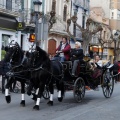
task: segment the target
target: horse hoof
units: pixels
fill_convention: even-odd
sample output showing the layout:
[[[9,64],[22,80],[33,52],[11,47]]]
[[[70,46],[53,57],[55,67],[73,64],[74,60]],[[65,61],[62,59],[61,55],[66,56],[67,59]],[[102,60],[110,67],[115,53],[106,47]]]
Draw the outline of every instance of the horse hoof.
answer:
[[[33,108],[33,110],[39,111],[37,110],[39,110],[39,106],[37,105],[36,104]]]
[[[20,104],[21,107],[25,107],[25,100],[22,100]]]
[[[64,97],[59,97],[58,100],[60,102],[62,102],[63,98]]]
[[[53,101],[48,101],[48,103],[47,104],[51,106],[53,106]]]
[[[31,95],[31,91],[27,91],[27,95],[30,96]]]
[[[32,93],[33,97],[32,99],[35,101],[37,101],[37,95],[33,94]]]
[[[11,96],[9,95],[4,97],[6,97],[6,102],[9,103],[11,102]]]

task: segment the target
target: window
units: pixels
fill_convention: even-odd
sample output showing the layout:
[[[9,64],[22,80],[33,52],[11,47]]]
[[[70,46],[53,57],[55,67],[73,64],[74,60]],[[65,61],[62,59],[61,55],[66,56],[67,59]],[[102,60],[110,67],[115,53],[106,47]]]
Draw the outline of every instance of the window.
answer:
[[[63,21],[66,21],[67,17],[67,6],[65,4],[63,12]]]
[[[104,34],[103,39],[107,38],[106,37],[106,31],[104,31]]]
[[[120,19],[120,10],[118,8],[117,14],[117,18]]]
[[[73,24],[73,34],[76,38],[76,26],[77,25]],[[74,15],[77,16],[77,12],[74,12]]]
[[[11,10],[12,10],[12,0],[6,0],[6,9]]]
[[[8,45],[9,41],[10,35],[8,35],[2,34],[2,47],[4,47]]]
[[[82,18],[82,28],[85,28],[85,20],[86,10],[84,10]]]
[[[111,17],[113,20],[114,16],[114,12],[112,12],[112,15]]]
[[[83,2],[83,6],[85,9],[85,2],[87,1],[84,0]]]
[[[104,54],[108,54],[108,49],[105,49],[103,50]]]
[[[88,0],[84,0],[83,2],[83,6],[85,9],[89,9],[89,1]]]
[[[120,20],[120,14],[117,15]]]
[[[3,59],[6,53],[5,51],[5,47],[9,44],[10,35],[8,35],[2,34],[2,46],[1,55],[1,59]]]
[[[83,14],[82,19],[82,28],[84,28],[85,24],[85,16]]]
[[[52,10],[56,11],[56,0],[53,0],[52,3]]]
[[[89,9],[89,1],[86,1],[86,9]]]

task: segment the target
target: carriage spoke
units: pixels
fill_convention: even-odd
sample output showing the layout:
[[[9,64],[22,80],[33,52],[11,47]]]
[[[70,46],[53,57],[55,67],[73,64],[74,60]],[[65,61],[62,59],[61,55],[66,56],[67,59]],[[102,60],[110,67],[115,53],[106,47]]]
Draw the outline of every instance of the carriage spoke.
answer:
[[[48,88],[45,88],[44,92],[43,93],[43,98],[45,99],[49,99],[50,98],[50,94]]]
[[[85,87],[84,82],[82,78],[77,78],[76,82],[75,80],[74,88],[74,92],[73,92],[75,100],[78,102],[81,102],[84,97],[85,93],[85,89],[84,85]]]
[[[104,81],[105,83],[106,84],[102,87],[104,96],[107,98],[110,98],[112,94],[114,86],[114,80],[110,74],[109,78],[108,76],[106,80],[108,81]]]

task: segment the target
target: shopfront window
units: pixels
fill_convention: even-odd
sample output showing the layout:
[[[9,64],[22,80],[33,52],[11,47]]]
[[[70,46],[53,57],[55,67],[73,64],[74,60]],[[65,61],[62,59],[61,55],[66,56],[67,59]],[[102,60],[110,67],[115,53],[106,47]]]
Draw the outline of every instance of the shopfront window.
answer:
[[[8,35],[3,34],[2,37],[2,48],[1,55],[1,59],[3,59],[6,53],[5,48],[9,43],[10,36]]]

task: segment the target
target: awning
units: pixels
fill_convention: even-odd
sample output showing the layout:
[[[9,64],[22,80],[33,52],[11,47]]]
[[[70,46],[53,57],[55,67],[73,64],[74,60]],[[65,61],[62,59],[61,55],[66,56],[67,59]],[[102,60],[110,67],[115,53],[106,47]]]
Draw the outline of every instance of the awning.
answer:
[[[16,30],[17,28],[17,21],[14,17],[12,18],[8,17],[0,16],[0,28],[3,29],[12,30]]]

